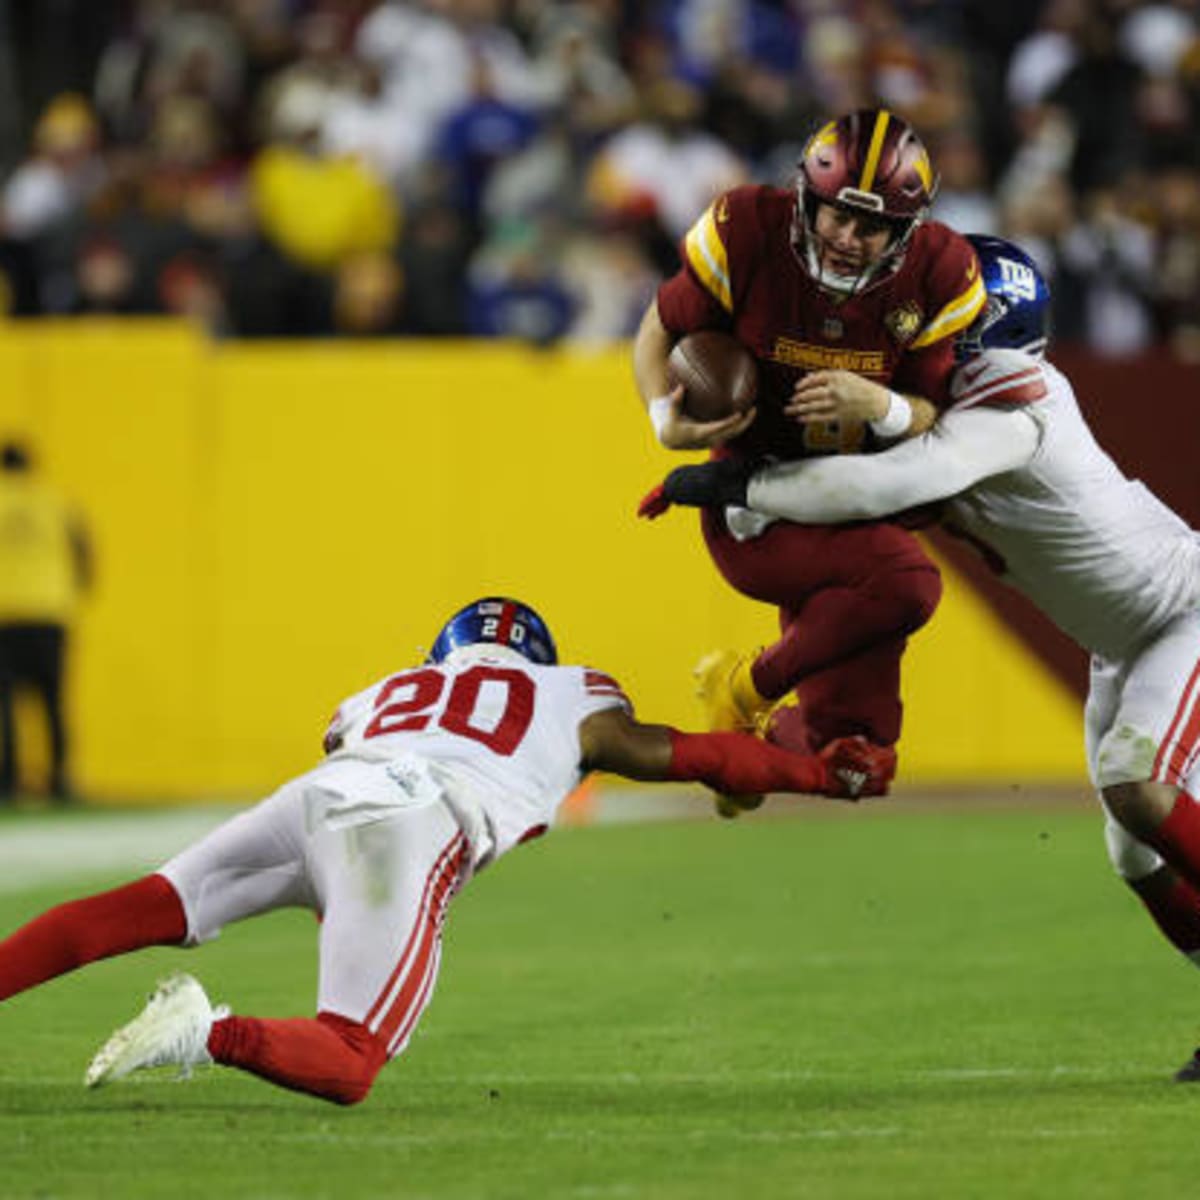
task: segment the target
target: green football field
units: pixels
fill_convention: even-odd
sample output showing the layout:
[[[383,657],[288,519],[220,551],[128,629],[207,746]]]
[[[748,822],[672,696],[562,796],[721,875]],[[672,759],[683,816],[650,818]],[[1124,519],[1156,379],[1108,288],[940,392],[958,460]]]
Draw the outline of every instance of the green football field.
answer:
[[[664,1197],[979,1198],[1190,1196],[1200,1175],[1200,1089],[1171,1084],[1170,1075],[1200,1038],[1200,976],[1169,949],[1107,868],[1098,815],[1081,804],[957,807],[900,802],[855,810],[829,806],[800,815],[563,830],[510,856],[473,883],[452,907],[438,992],[406,1056],[387,1067],[365,1105],[342,1110],[215,1067],[182,1084],[158,1071],[91,1093],[81,1087],[82,1070],[101,1040],[136,1011],[158,975],[185,966],[239,1013],[273,1015],[309,1014],[315,986],[315,922],[305,913],[283,913],[234,928],[200,951],[155,951],[101,964],[0,1005],[0,1197]],[[94,873],[49,885],[0,883],[0,930],[7,931],[53,901],[124,878]],[[0,821],[0,842],[37,817]]]

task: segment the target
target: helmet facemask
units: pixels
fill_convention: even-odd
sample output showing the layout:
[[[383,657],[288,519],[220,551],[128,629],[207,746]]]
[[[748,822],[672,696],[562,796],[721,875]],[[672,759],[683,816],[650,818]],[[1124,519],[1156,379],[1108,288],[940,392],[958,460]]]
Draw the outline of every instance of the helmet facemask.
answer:
[[[793,241],[795,249],[808,273],[819,287],[846,298],[867,290],[899,269],[917,226],[924,217],[924,210],[915,216],[903,219],[888,218],[875,207],[847,202],[831,202],[815,195],[806,188],[801,174],[796,181],[797,209],[793,225]],[[816,228],[817,212],[822,204],[845,211],[870,216],[878,215],[893,231],[884,252],[851,275],[843,275],[825,267],[823,261],[824,240]]]
[[[918,225],[926,218],[938,184],[924,146],[909,124],[883,108],[856,111],[823,126],[810,138],[801,157],[796,182],[796,210],[793,227],[793,241],[802,265],[818,285],[845,298],[859,293],[880,282],[898,270]],[[883,251],[850,275],[832,271],[823,265],[823,239],[816,228],[822,203],[836,210],[875,218],[893,231]]]

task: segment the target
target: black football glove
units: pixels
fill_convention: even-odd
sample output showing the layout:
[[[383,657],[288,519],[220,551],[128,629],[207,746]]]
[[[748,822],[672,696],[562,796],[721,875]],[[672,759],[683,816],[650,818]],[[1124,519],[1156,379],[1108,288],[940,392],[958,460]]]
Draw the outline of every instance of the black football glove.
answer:
[[[662,485],[662,496],[670,504],[694,507],[746,506],[748,481],[760,465],[753,460],[741,458],[726,458],[678,468],[670,472]]]

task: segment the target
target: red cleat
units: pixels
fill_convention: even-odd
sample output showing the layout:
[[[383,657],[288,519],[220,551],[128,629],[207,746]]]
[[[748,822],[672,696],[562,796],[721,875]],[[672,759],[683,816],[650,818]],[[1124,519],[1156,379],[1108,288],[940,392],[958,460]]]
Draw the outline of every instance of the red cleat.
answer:
[[[893,746],[876,745],[860,734],[835,739],[822,748],[818,755],[827,767],[829,779],[826,795],[856,801],[862,798],[886,795],[896,770],[897,755]]]

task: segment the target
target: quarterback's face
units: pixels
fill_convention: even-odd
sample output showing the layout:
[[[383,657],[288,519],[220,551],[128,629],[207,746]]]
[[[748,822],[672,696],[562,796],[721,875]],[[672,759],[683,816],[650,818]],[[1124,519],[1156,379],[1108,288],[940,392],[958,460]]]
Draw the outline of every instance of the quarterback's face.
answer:
[[[856,276],[882,258],[891,242],[894,230],[886,219],[862,212],[821,202],[817,209],[814,226],[821,269],[837,276]]]

